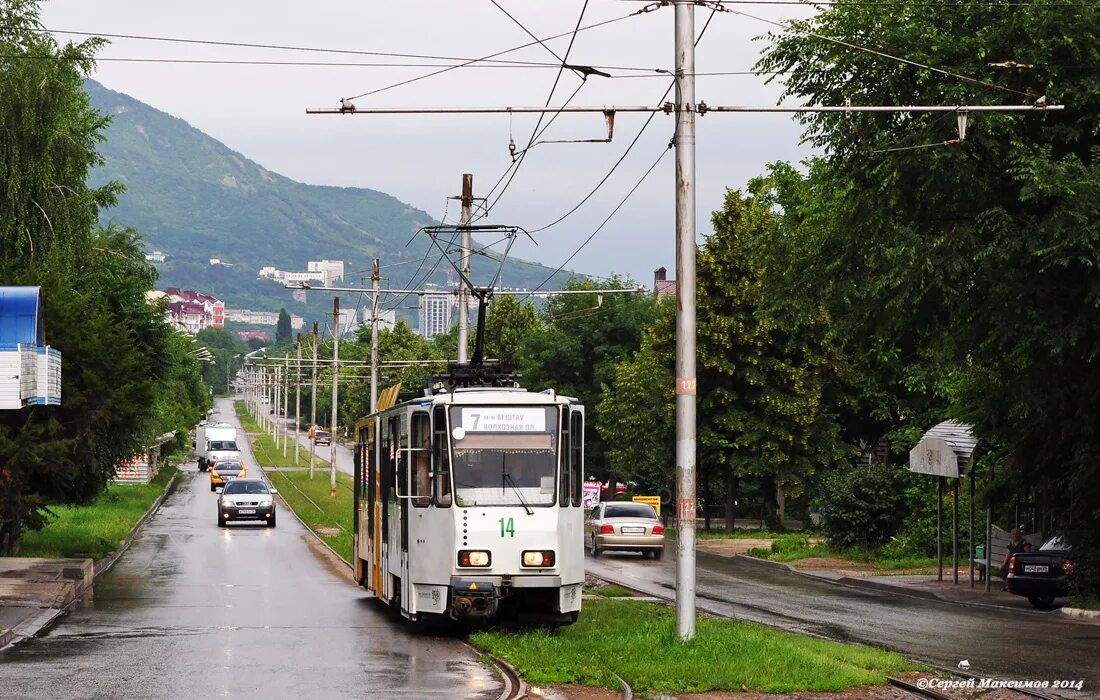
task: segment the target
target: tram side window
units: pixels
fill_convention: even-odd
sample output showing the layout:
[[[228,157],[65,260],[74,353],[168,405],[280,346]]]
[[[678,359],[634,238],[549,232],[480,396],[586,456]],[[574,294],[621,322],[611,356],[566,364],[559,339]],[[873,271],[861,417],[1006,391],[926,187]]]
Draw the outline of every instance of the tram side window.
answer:
[[[571,433],[569,432],[570,424],[567,419],[562,421],[563,431],[563,445],[565,449],[563,457],[560,460],[561,465],[559,478],[558,497],[559,506],[564,507],[569,505],[569,488],[570,460],[571,453],[568,448],[571,443]]]
[[[571,412],[570,417],[570,429],[569,433],[571,440],[569,447],[571,484],[571,499],[573,507],[580,507],[582,503],[583,479],[583,448],[584,436],[583,415],[579,412]]]
[[[434,414],[435,429],[433,442],[434,482],[435,501],[437,506],[446,507],[451,506],[450,461],[449,444],[447,431],[446,412],[443,407],[437,407]]]
[[[431,430],[429,414],[425,412],[413,413],[411,422],[410,457],[413,467],[413,482],[411,486],[413,505],[417,507],[425,507],[430,504],[431,496],[430,468],[431,456]]]

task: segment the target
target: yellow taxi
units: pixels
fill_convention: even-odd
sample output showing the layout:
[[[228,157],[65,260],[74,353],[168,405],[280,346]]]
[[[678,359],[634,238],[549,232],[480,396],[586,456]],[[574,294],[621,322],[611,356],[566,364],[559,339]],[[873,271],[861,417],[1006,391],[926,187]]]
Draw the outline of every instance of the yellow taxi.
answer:
[[[220,487],[224,487],[225,483],[230,479],[235,478],[242,478],[247,476],[247,468],[242,462],[234,460],[217,461],[210,470],[210,491],[215,491]]]

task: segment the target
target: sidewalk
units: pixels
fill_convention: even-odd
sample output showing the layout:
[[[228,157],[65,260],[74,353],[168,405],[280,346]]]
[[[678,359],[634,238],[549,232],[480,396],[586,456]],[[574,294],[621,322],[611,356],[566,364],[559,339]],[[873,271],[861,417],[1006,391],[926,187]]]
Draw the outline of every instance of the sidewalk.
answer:
[[[789,564],[760,559],[740,553],[728,553],[710,552],[713,556],[723,556],[747,565],[786,570],[799,575],[810,577],[841,585],[878,590],[924,598],[964,604],[990,606],[1036,612],[1027,599],[1001,590],[1004,583],[998,578],[993,579],[990,591],[985,591],[985,582],[975,579],[973,589],[970,586],[968,569],[959,569],[959,582],[955,585],[950,568],[945,568],[943,581],[938,580],[937,574],[894,575],[855,569],[835,568],[844,563],[837,559],[835,567],[824,567],[812,560],[804,560],[808,565]],[[1083,610],[1065,606],[1054,611],[1080,619],[1100,622],[1100,611]]]
[[[57,559],[5,557],[0,559],[0,628],[0,648],[33,635],[59,615],[63,613],[92,587],[94,576],[94,567],[92,559]]]

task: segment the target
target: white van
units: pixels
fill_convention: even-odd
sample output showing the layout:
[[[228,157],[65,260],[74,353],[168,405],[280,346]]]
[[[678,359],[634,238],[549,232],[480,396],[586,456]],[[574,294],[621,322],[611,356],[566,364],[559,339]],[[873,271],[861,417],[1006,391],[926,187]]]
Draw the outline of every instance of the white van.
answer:
[[[237,432],[235,427],[227,423],[218,423],[200,427],[197,439],[198,464],[200,471],[206,471],[213,464],[221,460],[240,460],[240,452],[237,443]]]

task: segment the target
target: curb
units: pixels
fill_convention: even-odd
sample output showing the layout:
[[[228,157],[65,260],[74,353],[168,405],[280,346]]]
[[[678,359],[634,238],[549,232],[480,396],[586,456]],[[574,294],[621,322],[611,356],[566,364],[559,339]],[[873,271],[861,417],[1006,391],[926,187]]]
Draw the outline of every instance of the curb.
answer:
[[[76,583],[67,590],[65,595],[66,601],[58,608],[44,608],[42,613],[32,620],[25,620],[14,628],[5,630],[0,636],[0,651],[29,639],[36,637],[54,625],[61,617],[65,615],[81,600],[88,590],[94,588],[94,583],[102,574],[111,569],[150,518],[157,512],[165,499],[173,491],[179,475],[178,471],[169,481],[164,490],[131,529],[128,535],[115,550],[99,561],[99,567],[93,559],[92,568],[92,584]],[[16,632],[22,627],[26,630]]]
[[[1068,607],[1062,607],[1061,612],[1070,617],[1077,619],[1093,621],[1100,620],[1100,610],[1090,610]]]
[[[734,560],[740,563],[776,570],[786,571],[792,573],[809,576],[816,578],[821,578],[797,570],[787,563],[771,561],[757,558],[742,554],[736,554],[724,557],[720,555],[703,552],[705,554]]]
[[[173,492],[179,476],[178,470],[169,481],[161,495],[151,505],[140,519],[135,524],[128,535],[112,553],[101,559],[98,567],[93,562],[93,581],[97,579],[104,573],[110,570],[120,557],[128,548],[147,522],[159,509],[168,495]]]
[[[891,592],[918,598],[948,602],[959,602],[966,603],[966,601],[954,601],[941,597],[934,592],[917,589],[913,589],[863,578],[845,576],[834,580],[838,584],[859,588]],[[820,580],[830,580],[823,577],[814,577]]]

